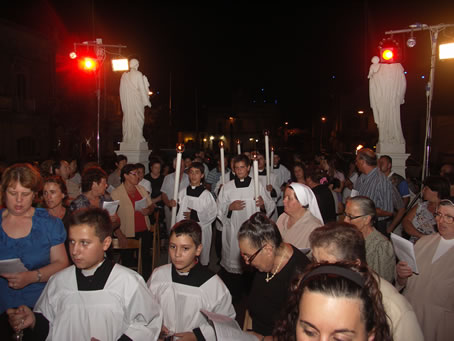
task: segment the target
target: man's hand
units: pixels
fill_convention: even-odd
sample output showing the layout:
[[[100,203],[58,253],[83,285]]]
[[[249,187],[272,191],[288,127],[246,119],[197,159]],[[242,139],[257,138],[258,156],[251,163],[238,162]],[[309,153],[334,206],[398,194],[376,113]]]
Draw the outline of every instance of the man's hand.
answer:
[[[264,201],[262,197],[260,195],[256,200],[256,206],[262,208],[264,208]]]
[[[238,210],[242,210],[244,209],[246,205],[244,201],[240,200],[235,200],[230,204],[229,209],[231,211]]]

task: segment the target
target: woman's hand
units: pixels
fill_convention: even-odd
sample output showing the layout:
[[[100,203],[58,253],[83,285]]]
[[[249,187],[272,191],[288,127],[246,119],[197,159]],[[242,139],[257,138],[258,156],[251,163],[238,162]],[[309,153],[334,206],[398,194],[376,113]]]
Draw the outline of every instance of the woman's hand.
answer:
[[[16,309],[12,308],[11,309],[7,309],[6,314],[7,312],[9,322],[12,328],[17,332],[26,328],[35,326],[36,319],[34,314],[30,308],[24,305],[23,305]]]
[[[36,271],[25,271],[26,272],[0,274],[0,275],[6,279],[10,288],[18,290],[23,288],[30,284],[37,282],[37,276]]]
[[[406,283],[409,277],[413,275],[412,269],[410,268],[406,262],[402,261],[400,261],[396,266],[397,278],[397,282],[401,285],[406,285]]]

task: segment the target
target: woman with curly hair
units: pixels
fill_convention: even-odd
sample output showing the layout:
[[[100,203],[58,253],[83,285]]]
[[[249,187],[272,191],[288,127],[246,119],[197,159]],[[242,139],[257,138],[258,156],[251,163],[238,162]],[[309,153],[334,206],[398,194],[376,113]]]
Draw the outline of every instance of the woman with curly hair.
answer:
[[[298,284],[293,286],[293,291],[287,304],[287,317],[278,323],[273,333],[276,340],[296,340],[300,341],[311,340],[321,340],[342,339],[368,341],[376,340],[383,341],[393,341],[387,321],[378,285],[371,271],[366,267],[348,263],[335,263],[331,264],[313,264],[302,277]]]

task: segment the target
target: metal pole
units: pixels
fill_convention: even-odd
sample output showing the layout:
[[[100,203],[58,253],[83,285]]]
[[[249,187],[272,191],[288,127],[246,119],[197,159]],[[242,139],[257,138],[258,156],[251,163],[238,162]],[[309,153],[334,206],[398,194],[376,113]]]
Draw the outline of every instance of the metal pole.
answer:
[[[97,109],[97,159],[99,165],[100,163],[100,110],[101,90],[100,84],[101,72],[101,68],[99,68],[96,78],[96,83]]]

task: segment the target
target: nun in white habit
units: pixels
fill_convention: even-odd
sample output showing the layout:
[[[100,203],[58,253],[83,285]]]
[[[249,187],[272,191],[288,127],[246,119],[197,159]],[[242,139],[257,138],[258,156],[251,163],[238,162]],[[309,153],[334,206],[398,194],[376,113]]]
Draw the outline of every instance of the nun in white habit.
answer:
[[[293,182],[285,189],[284,196],[284,213],[280,215],[277,221],[277,225],[284,241],[293,245],[297,248],[301,249],[310,247],[309,238],[312,231],[316,228],[324,225],[323,220],[317,202],[316,198],[310,187],[299,183]]]

